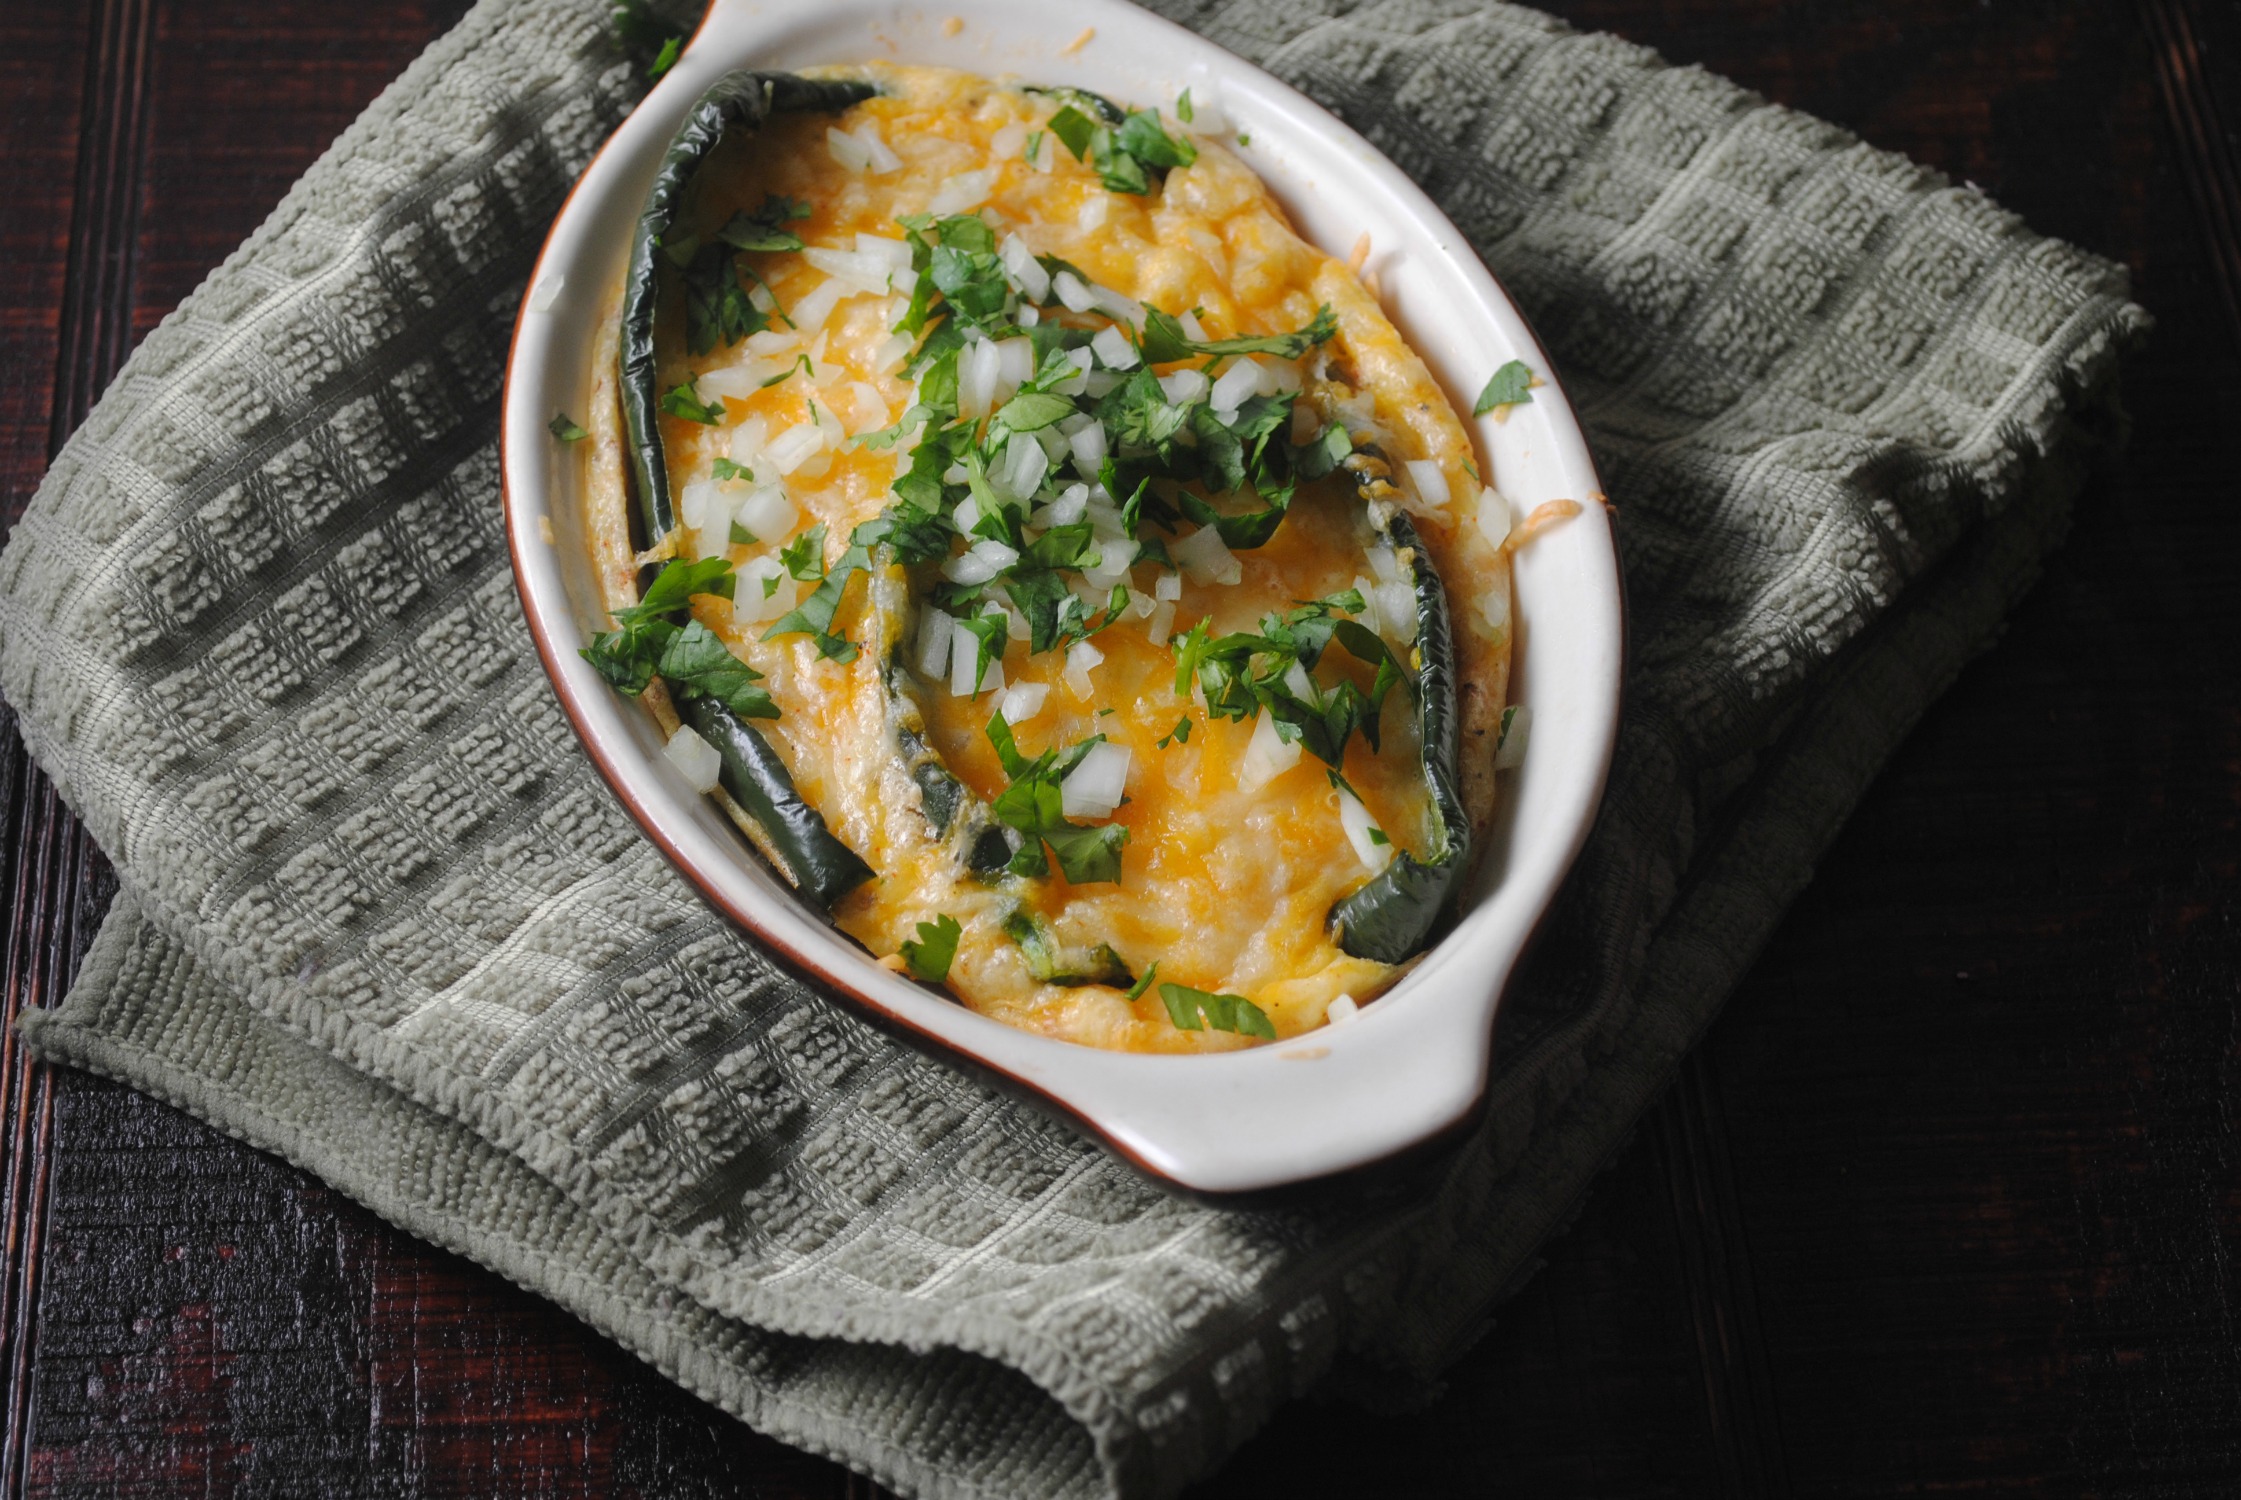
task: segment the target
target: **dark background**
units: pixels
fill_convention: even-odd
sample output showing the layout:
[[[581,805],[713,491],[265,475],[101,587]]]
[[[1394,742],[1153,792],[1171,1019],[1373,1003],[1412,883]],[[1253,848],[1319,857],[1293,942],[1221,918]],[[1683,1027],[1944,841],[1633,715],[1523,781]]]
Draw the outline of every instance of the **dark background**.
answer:
[[[1209,1495],[1890,1495],[1928,1491],[2170,1497],[2241,1492],[2241,1181],[2233,1079],[2241,1054],[2241,549],[2231,435],[2241,414],[2241,179],[2221,116],[2241,121],[2241,7],[2198,0],[1548,0],[1566,19],[1656,46],[1984,187],[2036,226],[2127,262],[2161,327],[2130,372],[2131,455],[2085,494],[2072,537],[1996,648],[1967,672],[1894,760],[1700,1051],[1437,1406],[1402,1418],[1296,1405],[1203,1490]],[[0,1493],[868,1497],[874,1486],[748,1432],[545,1304],[390,1229],[317,1183],[114,1085],[28,1066],[10,1031],[0,1074],[8,1155],[0,1199]],[[317,0],[0,0],[0,501],[11,519],[123,354],[263,218],[293,178],[464,4]],[[113,887],[105,865],[6,730],[0,778],[8,1011],[58,1000]]]

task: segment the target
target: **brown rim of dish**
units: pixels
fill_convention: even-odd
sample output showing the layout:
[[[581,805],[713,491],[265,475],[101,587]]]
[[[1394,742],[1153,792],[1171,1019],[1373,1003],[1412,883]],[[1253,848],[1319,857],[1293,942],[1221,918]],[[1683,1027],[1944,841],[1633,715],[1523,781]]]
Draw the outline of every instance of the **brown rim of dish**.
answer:
[[[857,987],[844,974],[770,930],[723,895],[662,831],[620,770],[594,742],[576,696],[562,672],[563,657],[522,585],[525,568],[506,453],[508,428],[500,422],[501,507],[509,560],[525,621],[542,666],[577,739],[607,785],[642,831],[711,906],[785,959],[787,965],[820,992],[854,1006],[884,1030],[1062,1118],[1160,1187],[1195,1199],[1233,1203],[1263,1198],[1309,1184],[1350,1178],[1424,1156],[1455,1142],[1477,1118],[1487,1101],[1494,1069],[1491,1037],[1484,1075],[1476,1093],[1454,1116],[1416,1140],[1370,1160],[1275,1187],[1218,1192],[1195,1187],[1168,1174],[1062,1098],[978,1054],[923,1027]],[[507,409],[530,298],[542,271],[555,228],[584,183],[637,108],[609,134],[571,186],[541,242],[509,339],[501,387],[501,413]],[[1498,1030],[1503,1004],[1526,955],[1536,946],[1555,899],[1579,854],[1575,848],[1551,884],[1549,894],[1534,915],[1493,1006],[1490,1028]],[[1627,641],[1624,580],[1614,537],[1611,555],[1614,591],[1619,603],[1619,709],[1623,709]],[[1488,274],[1524,326],[1532,352],[1556,389],[1563,389],[1554,364],[1536,333],[1488,267]],[[1582,446],[1595,497],[1607,493],[1582,433]],[[697,41],[708,20],[705,15],[683,51]]]

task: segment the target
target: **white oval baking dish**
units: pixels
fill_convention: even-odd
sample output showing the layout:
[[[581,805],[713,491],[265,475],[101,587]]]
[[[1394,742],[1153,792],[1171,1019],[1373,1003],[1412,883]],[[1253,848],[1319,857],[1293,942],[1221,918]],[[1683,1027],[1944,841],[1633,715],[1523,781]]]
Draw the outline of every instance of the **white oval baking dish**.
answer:
[[[1503,778],[1503,806],[1459,924],[1402,983],[1347,1022],[1280,1044],[1210,1057],[1115,1054],[1030,1034],[981,1017],[884,969],[791,894],[714,807],[665,767],[653,718],[609,689],[576,654],[603,620],[585,546],[575,457],[546,431],[553,412],[586,408],[593,321],[625,262],[628,235],[666,141],[692,100],[725,71],[892,58],[1091,89],[1133,105],[1166,105],[1188,86],[1250,140],[1242,148],[1308,239],[1342,256],[1368,228],[1387,309],[1462,411],[1497,366],[1521,358],[1548,382],[1503,422],[1476,423],[1492,481],[1524,511],[1549,498],[1589,499],[1601,490],[1575,416],[1526,322],[1439,208],[1360,136],[1293,89],[1183,29],[1114,0],[1057,5],[1008,0],[947,0],[932,9],[862,0],[795,6],[717,0],[675,66],[597,155],[554,222],[534,273],[509,358],[501,432],[506,524],[525,614],[555,688],[586,749],[636,820],[710,902],[840,996],[917,1041],[1051,1105],[1154,1177],[1198,1193],[1264,1190],[1379,1162],[1468,1123],[1486,1087],[1497,1007],[1519,957],[1584,840],[1598,804],[1616,730],[1623,649],[1622,602],[1614,542],[1601,504],[1539,538],[1516,559],[1514,697],[1533,711],[1525,763]]]

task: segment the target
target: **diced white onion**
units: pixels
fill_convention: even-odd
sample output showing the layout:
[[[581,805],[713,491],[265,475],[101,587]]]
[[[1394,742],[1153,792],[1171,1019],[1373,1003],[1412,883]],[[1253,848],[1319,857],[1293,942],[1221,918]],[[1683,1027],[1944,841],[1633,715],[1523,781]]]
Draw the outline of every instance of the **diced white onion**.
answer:
[[[1239,764],[1238,788],[1249,793],[1258,790],[1298,763],[1303,750],[1298,739],[1287,744],[1277,732],[1275,723],[1264,709],[1258,715],[1253,733]]]
[[[876,386],[864,381],[852,381],[845,387],[848,409],[847,429],[852,434],[876,431],[889,425],[890,410]]]
[[[665,756],[696,791],[704,794],[714,789],[718,783],[721,761],[718,750],[688,725],[680,725],[665,747]]]
[[[1258,394],[1263,375],[1263,366],[1249,357],[1233,363],[1213,384],[1209,396],[1211,406],[1219,414],[1235,413],[1248,398]]]
[[[1051,276],[1038,261],[1030,248],[1015,235],[1007,235],[1000,245],[1000,257],[1013,283],[1030,301],[1038,304],[1048,300],[1051,290]]]
[[[1070,459],[1071,451],[1067,436],[1054,425],[1038,429],[1032,434],[1047,458],[1053,464]]]
[[[852,134],[869,152],[869,171],[871,175],[883,175],[902,166],[902,160],[884,141],[875,122],[866,119]]]
[[[965,213],[980,206],[987,201],[998,179],[999,169],[991,167],[956,174],[945,180],[937,189],[928,206],[928,212],[938,217]]]
[[[1380,616],[1377,599],[1377,585],[1367,577],[1357,574],[1351,587],[1364,599],[1364,606],[1357,616],[1360,623],[1374,633],[1381,633]]]
[[[751,558],[736,570],[733,609],[735,619],[756,623],[777,618],[794,608],[798,592],[796,583],[776,556],[766,555]],[[765,597],[765,583],[773,579],[777,580],[769,596]]]
[[[696,379],[695,386],[704,399],[726,399],[747,400],[762,388],[763,382],[787,368],[779,362],[749,358],[736,364],[708,370]]]
[[[1509,500],[1492,487],[1481,489],[1476,520],[1482,535],[1491,546],[1500,547],[1507,538],[1512,527],[1512,508]]]
[[[1064,358],[1074,369],[1075,373],[1058,378],[1049,387],[1054,393],[1066,395],[1080,395],[1086,390],[1087,380],[1094,366],[1094,355],[1085,347],[1066,351]],[[1064,429],[1069,436],[1077,429],[1080,421],[1095,422],[1084,413],[1077,413],[1064,421],[1077,424]]]
[[[1108,453],[1107,437],[1103,426],[1092,421],[1069,436],[1069,444],[1076,469],[1086,479],[1095,477]]]
[[[795,330],[790,328],[768,328],[749,335],[745,341],[744,347],[750,354],[760,358],[773,358],[788,351],[794,350],[800,342]]]
[[[1178,319],[1178,324],[1187,338],[1197,342],[1208,342],[1207,334],[1194,311],[1186,311]]]
[[[1085,567],[1084,576],[1102,593],[1127,577],[1141,546],[1138,542],[1124,538],[1101,542],[1100,556],[1096,562]]]
[[[1173,546],[1171,555],[1191,581],[1203,584],[1210,583],[1235,584],[1242,578],[1241,565],[1223,541],[1216,527],[1203,526]]]
[[[968,493],[966,497],[958,502],[953,514],[954,524],[960,533],[970,535],[982,514],[977,496]]]
[[[995,132],[990,139],[990,152],[999,159],[1007,158],[1021,151],[1030,132],[1026,121],[1014,120]]]
[[[1104,660],[1103,653],[1087,641],[1080,641],[1068,648],[1064,675],[1068,684],[1077,695],[1086,699],[1092,696],[1093,689],[1089,672]]]
[[[1293,696],[1310,705],[1316,705],[1320,700],[1322,694],[1303,664],[1295,658],[1288,666],[1283,679]]]
[[[1408,583],[1397,581],[1378,585],[1376,593],[1377,609],[1385,636],[1405,645],[1415,640],[1417,624],[1414,591]]]
[[[1093,283],[1089,289],[1095,307],[1120,321],[1134,326],[1141,324],[1144,318],[1144,310],[1142,304],[1110,288]]]
[[[789,310],[789,316],[794,321],[796,339],[809,339],[823,328],[835,307],[852,289],[836,279],[828,279],[798,300]]]
[[[869,358],[869,373],[886,376],[895,373],[908,358],[915,346],[916,341],[911,335],[899,333],[891,336],[875,349]]]
[[[1128,592],[1128,612],[1131,618],[1142,619],[1149,617],[1156,609],[1156,602],[1153,596],[1130,588]]]
[[[1370,837],[1372,830],[1380,832],[1365,805],[1350,792],[1342,788],[1338,791],[1340,823],[1360,862],[1374,875],[1381,873],[1394,857],[1391,842],[1379,843]]]
[[[1040,711],[1049,692],[1048,684],[1033,682],[1022,682],[1008,687],[1000,703],[1000,711],[1008,724],[1017,724],[1035,717]]]
[[[1083,393],[1093,399],[1100,399],[1123,383],[1125,376],[1110,370],[1099,369],[1091,371],[1084,379]]]
[[[813,267],[862,291],[881,294],[889,290],[895,268],[882,257],[819,246],[808,246],[801,252],[804,260]]]
[[[761,541],[767,542],[791,535],[798,522],[797,508],[784,489],[775,484],[759,485],[739,502],[736,512],[738,523]]]
[[[1046,509],[1049,516],[1048,525],[1069,525],[1080,521],[1088,503],[1088,489],[1086,485],[1077,484],[1068,486]]]
[[[1085,199],[1077,215],[1077,228],[1086,233],[1092,233],[1102,228],[1107,220],[1110,207],[1110,194],[1092,191]]]
[[[768,440],[768,421],[760,414],[751,414],[732,431],[728,450],[731,461],[752,470],[761,461],[761,456]]]
[[[1031,329],[1039,324],[1041,314],[1040,309],[1031,303],[1024,302],[1018,307],[1015,317],[1018,326]]]
[[[859,231],[855,236],[855,249],[857,254],[882,260],[896,272],[908,271],[912,263],[911,247],[903,240]]]
[[[1024,144],[1023,158],[1032,169],[1039,172],[1049,172],[1053,163],[1050,132],[1046,130],[1030,133]]]
[[[1069,271],[1061,270],[1052,278],[1052,289],[1066,308],[1077,313],[1089,312],[1095,305],[1094,299],[1082,281]]]
[[[828,449],[836,449],[846,441],[848,433],[836,414],[828,405],[813,400],[809,404],[813,419]]]
[[[1380,583],[1391,583],[1398,580],[1400,575],[1398,558],[1394,548],[1381,544],[1368,549],[1367,558],[1373,577]]]
[[[992,399],[992,404],[1000,404],[1033,374],[1036,362],[1033,342],[1024,336],[997,341],[994,345],[999,357],[998,373],[999,391]]]
[[[959,415],[976,419],[990,414],[1000,369],[1001,357],[993,343],[983,340],[969,343],[960,354],[958,367]]]
[[[973,543],[965,555],[978,558],[997,571],[1010,567],[1019,561],[1020,553],[1005,543],[991,538],[981,538]]]
[[[1326,1024],[1334,1026],[1343,1024],[1356,1018],[1360,1011],[1359,1003],[1349,994],[1342,993],[1332,999],[1326,1007],[1325,1016]]]
[[[916,668],[921,675],[931,680],[940,680],[946,673],[955,630],[954,623],[950,615],[928,602],[922,609],[917,644]]]
[[[1000,491],[1018,500],[1031,499],[1048,469],[1048,458],[1033,434],[1015,434],[1009,439],[997,472],[991,474],[991,480]]]
[[[1206,376],[1195,368],[1182,368],[1160,378],[1160,385],[1170,404],[1181,406],[1191,405],[1207,392],[1208,384]]]
[[[1450,498],[1450,491],[1444,472],[1435,460],[1410,460],[1404,464],[1410,480],[1419,498],[1426,506],[1436,509],[1446,507]]]
[[[1531,723],[1531,709],[1524,705],[1516,705],[1509,716],[1510,722],[1496,753],[1495,762],[1496,769],[1510,769],[1520,765],[1526,752]]]
[[[850,172],[862,174],[868,170],[872,161],[872,154],[867,144],[852,134],[840,130],[836,127],[828,127],[826,133],[827,148],[833,159]]]
[[[1294,361],[1279,361],[1262,365],[1267,377],[1260,394],[1269,395],[1300,390],[1305,380],[1299,364]]]
[[[539,279],[531,293],[529,305],[531,311],[541,313],[549,311],[556,303],[565,285],[565,275],[553,273]]]
[[[771,440],[764,449],[763,457],[772,469],[780,476],[792,474],[810,459],[823,451],[826,437],[817,423],[802,423],[788,429]]]
[[[954,697],[975,697],[974,680],[981,648],[978,638],[959,629],[954,635],[951,666],[951,691]],[[980,692],[1001,691],[1006,685],[1000,653],[991,656],[979,687]]]
[[[688,482],[682,488],[679,495],[680,507],[684,523],[696,531],[706,531],[715,523],[724,507],[715,481],[702,479]]]
[[[1176,605],[1173,600],[1161,600],[1154,609],[1146,625],[1146,639],[1154,648],[1165,645],[1172,629]]]
[[[1154,596],[1159,601],[1176,601],[1180,599],[1182,581],[1179,574],[1163,571],[1155,581]]]
[[[1510,603],[1507,589],[1503,587],[1489,588],[1479,601],[1480,612],[1490,631],[1498,634],[1506,629],[1510,620]]]
[[[1093,336],[1090,346],[1100,362],[1110,369],[1123,370],[1135,367],[1139,362],[1138,350],[1118,326],[1109,326]]]
[[[982,608],[982,614],[1000,614],[1006,619],[1008,639],[1016,641],[1030,640],[1031,634],[1030,626],[1023,613],[1008,601],[1000,600],[990,600]]]
[[[1100,818],[1110,816],[1125,794],[1133,754],[1128,748],[1108,741],[1094,744],[1061,783],[1062,811],[1065,816]]]

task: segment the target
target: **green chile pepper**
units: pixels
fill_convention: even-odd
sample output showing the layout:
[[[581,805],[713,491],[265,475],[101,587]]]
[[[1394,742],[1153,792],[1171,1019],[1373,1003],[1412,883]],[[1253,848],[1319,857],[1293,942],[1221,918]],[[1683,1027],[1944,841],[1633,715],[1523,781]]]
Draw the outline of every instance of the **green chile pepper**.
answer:
[[[693,172],[734,126],[754,131],[775,112],[836,111],[872,95],[869,84],[807,80],[793,75],[742,71],[728,74],[701,96],[670,143],[634,232],[621,317],[619,379],[629,478],[638,498],[644,543],[650,547],[677,527],[659,426],[654,329],[661,279],[660,238],[671,227]],[[678,714],[719,752],[721,786],[760,826],[796,887],[823,909],[873,876],[870,865],[833,834],[820,813],[801,796],[783,762],[760,731],[719,702],[671,692]]]

